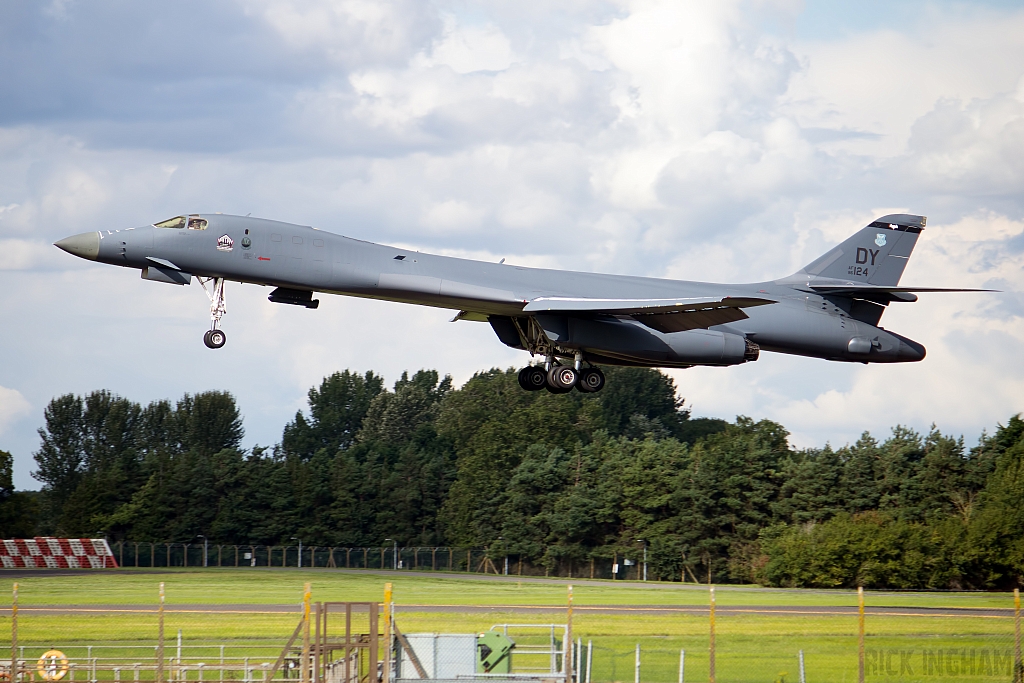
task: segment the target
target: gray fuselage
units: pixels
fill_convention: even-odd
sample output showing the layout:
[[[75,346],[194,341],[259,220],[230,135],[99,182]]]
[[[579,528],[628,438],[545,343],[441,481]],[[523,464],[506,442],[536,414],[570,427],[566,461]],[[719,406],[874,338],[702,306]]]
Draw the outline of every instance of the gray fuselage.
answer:
[[[278,287],[286,290],[313,291],[417,304],[461,311],[462,319],[489,321],[505,344],[533,351],[524,332],[518,345],[511,330],[541,329],[553,356],[581,355],[592,362],[667,367],[699,365],[729,365],[751,360],[750,348],[843,361],[870,362],[903,362],[923,359],[924,347],[857,317],[855,299],[816,293],[792,279],[744,284],[722,284],[532,268],[433,255],[357,240],[310,227],[262,219],[216,214],[201,214],[205,229],[144,227],[100,232],[96,261],[143,270],[143,278],[185,284],[190,275]],[[602,299],[647,299],[749,297],[769,298],[773,303],[745,309],[746,318],[706,328],[664,334],[625,316],[572,313],[523,313],[525,304],[543,297]],[[510,319],[516,326],[502,325]]]

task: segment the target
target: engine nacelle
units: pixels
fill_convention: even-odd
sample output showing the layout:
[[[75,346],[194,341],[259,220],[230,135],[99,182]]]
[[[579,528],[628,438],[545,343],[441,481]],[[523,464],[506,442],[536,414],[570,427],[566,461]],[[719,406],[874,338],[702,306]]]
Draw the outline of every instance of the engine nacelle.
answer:
[[[580,349],[612,358],[654,364],[662,363],[696,365],[734,365],[758,359],[759,347],[738,334],[702,329],[671,333],[660,333],[636,322],[611,318],[579,318],[539,313],[535,318],[549,339],[560,346]]]
[[[759,354],[759,347],[739,335],[711,330],[700,329],[662,335],[674,352],[674,361],[705,365],[731,365],[756,360]]]

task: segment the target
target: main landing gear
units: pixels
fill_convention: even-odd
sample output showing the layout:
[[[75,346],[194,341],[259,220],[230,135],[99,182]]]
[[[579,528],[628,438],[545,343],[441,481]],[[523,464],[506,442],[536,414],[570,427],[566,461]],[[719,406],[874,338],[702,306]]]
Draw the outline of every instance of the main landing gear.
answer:
[[[197,277],[199,281],[211,302],[211,329],[204,334],[204,342],[207,347],[213,349],[218,349],[224,346],[226,342],[226,335],[224,331],[219,329],[221,317],[226,314],[224,287],[225,282],[224,278],[205,278]]]
[[[602,371],[595,367],[581,368],[581,360],[577,359],[576,367],[559,365],[555,365],[553,360],[549,359],[546,368],[541,366],[529,366],[522,369],[518,375],[518,380],[521,387],[528,391],[535,391],[545,389],[552,393],[559,394],[568,393],[574,388],[583,393],[593,393],[601,390],[605,384],[605,377]]]

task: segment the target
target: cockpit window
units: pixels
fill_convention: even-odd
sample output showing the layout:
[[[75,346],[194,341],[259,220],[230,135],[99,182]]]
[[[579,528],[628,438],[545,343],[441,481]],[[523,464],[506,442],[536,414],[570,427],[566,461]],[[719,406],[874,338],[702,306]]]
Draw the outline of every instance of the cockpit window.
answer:
[[[195,230],[203,230],[207,229],[208,221],[197,216],[194,215],[189,217],[188,222],[188,229]]]
[[[178,228],[176,229],[184,228],[186,224],[186,218],[183,216],[179,216],[154,224],[155,227],[160,228]]]

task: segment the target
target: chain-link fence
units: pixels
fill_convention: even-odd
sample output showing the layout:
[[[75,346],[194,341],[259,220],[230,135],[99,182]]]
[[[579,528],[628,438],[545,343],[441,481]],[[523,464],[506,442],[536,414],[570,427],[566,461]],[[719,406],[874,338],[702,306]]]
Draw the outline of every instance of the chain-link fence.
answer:
[[[571,610],[544,605],[451,605],[451,595],[439,596],[433,605],[365,602],[321,602],[295,587],[296,601],[289,604],[192,604],[179,597],[173,580],[145,589],[149,601],[118,601],[115,593],[58,599],[43,580],[32,579],[31,589],[13,590],[11,604],[0,616],[11,649],[0,654],[0,678],[20,683],[37,680],[93,683],[113,681],[239,683],[292,679],[308,683],[403,683],[414,680],[455,681],[550,681],[554,683],[667,683],[713,681],[777,683],[945,681],[1022,683],[1020,597],[994,594],[981,600],[971,597],[865,597],[863,606],[826,604],[801,591],[761,593],[761,604],[739,605],[736,590],[725,605],[709,601],[700,605],[618,605],[575,603]],[[495,591],[511,591],[516,581],[495,582]],[[970,600],[974,606],[949,607],[958,600]],[[91,575],[104,581],[102,570]]]
[[[620,556],[581,558],[557,558],[544,561],[532,561],[520,555],[503,553],[501,548],[420,547],[347,547],[242,545],[120,541],[109,544],[120,567],[283,567],[369,569],[390,569],[469,572],[504,575],[633,580],[643,580],[644,565],[641,559]],[[655,576],[652,572],[651,580],[675,578]]]
[[[18,590],[16,583],[11,607],[8,613],[10,641],[9,658],[0,661],[6,681],[11,681],[12,660],[15,681],[43,680],[48,681],[249,681],[266,680],[301,615],[294,607],[286,611],[269,606],[249,609],[227,608],[214,605],[182,605],[166,600],[162,583],[151,604],[47,604],[38,597]],[[288,661],[280,676],[288,677],[288,664],[296,665]]]
[[[862,615],[857,605],[817,606],[793,591],[794,604],[712,606],[708,606],[575,605],[571,613],[554,611],[551,607],[502,605],[463,616],[478,627],[478,638],[495,631],[513,640],[503,672],[512,678],[542,675],[578,683],[682,683],[686,681],[796,683],[832,681],[894,683],[905,681],[1001,681],[1022,683],[1019,594],[991,607],[929,607],[925,596],[920,607],[866,606]],[[397,620],[416,632],[446,623],[420,605],[400,609]],[[431,661],[450,649],[438,648],[428,632],[413,634],[428,641]],[[513,621],[483,625],[490,614],[500,614]],[[568,617],[564,623],[544,623],[555,615]],[[451,670],[451,665],[433,664],[437,671]],[[402,672],[403,678],[416,678],[407,666]],[[782,602],[787,594],[776,594],[774,602]],[[564,639],[573,632],[569,647]]]

